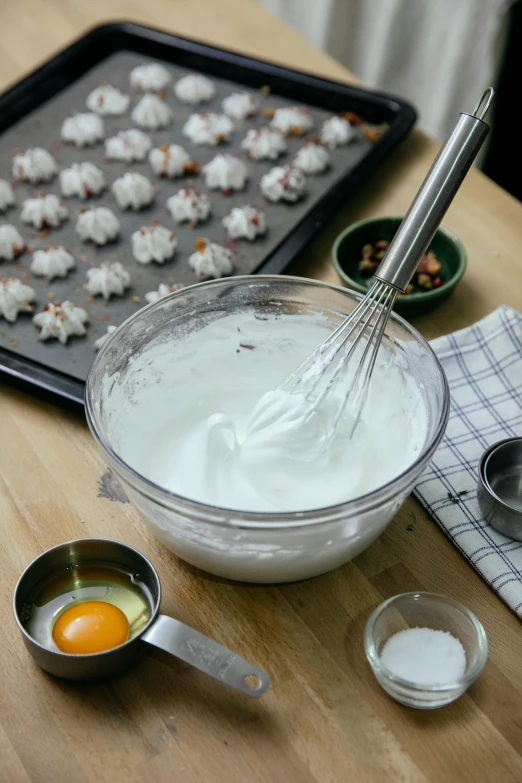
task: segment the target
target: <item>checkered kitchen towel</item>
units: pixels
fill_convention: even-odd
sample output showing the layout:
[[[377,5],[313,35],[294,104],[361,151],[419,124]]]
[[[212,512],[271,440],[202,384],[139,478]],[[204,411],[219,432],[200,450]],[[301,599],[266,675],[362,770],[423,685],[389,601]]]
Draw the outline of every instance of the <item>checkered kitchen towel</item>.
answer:
[[[417,497],[471,564],[511,608],[522,618],[522,543],[507,538],[485,523],[478,506],[476,488],[478,465],[482,453],[490,446],[501,439],[522,435],[522,316],[508,306],[502,306],[471,327],[434,340],[431,344],[446,372],[451,392],[451,410],[446,433],[431,463],[414,490]]]

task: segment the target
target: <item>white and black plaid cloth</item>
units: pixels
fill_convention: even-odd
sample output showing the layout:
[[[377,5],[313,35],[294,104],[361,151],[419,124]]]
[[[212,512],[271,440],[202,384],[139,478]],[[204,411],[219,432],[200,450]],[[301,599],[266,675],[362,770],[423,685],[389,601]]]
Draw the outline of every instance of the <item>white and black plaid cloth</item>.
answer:
[[[478,506],[476,489],[478,465],[482,453],[494,443],[505,438],[522,435],[522,316],[511,308],[504,305],[474,325],[461,331],[434,340],[431,344],[446,372],[451,392],[451,410],[446,433],[430,465],[414,489],[416,496],[472,565],[509,606],[522,618],[522,543],[507,538],[485,523]]]

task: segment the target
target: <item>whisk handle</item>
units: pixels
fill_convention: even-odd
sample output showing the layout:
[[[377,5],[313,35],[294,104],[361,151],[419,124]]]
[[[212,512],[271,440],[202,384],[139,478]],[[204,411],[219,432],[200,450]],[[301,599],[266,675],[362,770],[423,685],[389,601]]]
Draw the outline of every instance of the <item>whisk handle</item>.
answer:
[[[482,122],[493,97],[493,88],[488,88],[482,96],[473,114],[462,113],[453,131],[441,149],[414,199],[376,272],[376,278],[404,292],[419,263],[489,131],[489,126]]]

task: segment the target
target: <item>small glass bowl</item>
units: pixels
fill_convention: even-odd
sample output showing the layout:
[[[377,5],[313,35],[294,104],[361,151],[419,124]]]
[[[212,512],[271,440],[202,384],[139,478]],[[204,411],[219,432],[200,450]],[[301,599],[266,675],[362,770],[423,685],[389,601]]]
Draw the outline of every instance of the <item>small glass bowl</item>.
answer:
[[[374,610],[366,625],[364,637],[365,652],[376,678],[385,691],[397,701],[407,706],[419,709],[434,709],[448,704],[460,697],[481,673],[487,661],[488,645],[485,630],[475,615],[454,599],[434,593],[422,592],[400,594],[385,601]],[[410,682],[394,674],[382,663],[381,654],[386,641],[397,632],[418,626],[448,632],[462,643],[466,656],[466,669],[460,680],[442,685],[427,685]]]

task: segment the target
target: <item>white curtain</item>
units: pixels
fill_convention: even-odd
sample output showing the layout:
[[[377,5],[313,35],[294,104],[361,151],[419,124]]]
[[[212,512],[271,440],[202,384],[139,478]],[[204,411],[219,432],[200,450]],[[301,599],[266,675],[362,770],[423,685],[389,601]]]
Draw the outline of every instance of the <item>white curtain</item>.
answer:
[[[421,128],[441,141],[450,132],[460,110],[471,110],[485,88],[494,83],[501,56],[505,30],[504,25],[509,0],[258,0],[263,6],[289,23],[317,47],[326,51],[351,70],[368,86],[394,93],[411,101],[419,111]]]

